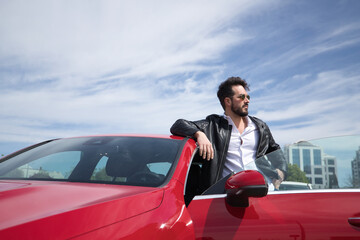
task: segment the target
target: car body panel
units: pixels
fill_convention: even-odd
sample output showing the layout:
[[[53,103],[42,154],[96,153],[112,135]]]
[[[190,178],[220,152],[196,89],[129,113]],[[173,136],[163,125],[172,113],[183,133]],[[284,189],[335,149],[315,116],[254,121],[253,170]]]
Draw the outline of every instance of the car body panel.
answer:
[[[153,188],[106,185],[99,184],[48,182],[36,181],[24,182],[14,188],[14,183],[1,181],[0,186],[4,184],[8,186],[10,184],[13,188],[1,192],[0,199],[0,205],[2,209],[7,209],[0,216],[0,229],[7,229],[10,235],[23,231],[27,228],[33,228],[37,225],[42,228],[47,225],[56,226],[64,222],[72,226],[71,230],[67,235],[66,231],[62,231],[65,238],[71,236],[77,232],[84,232],[117,222],[140,214],[156,208],[161,204],[163,197],[163,189]],[[89,218],[92,215],[96,215],[96,220]],[[126,211],[120,206],[127,206]],[[82,221],[86,222],[86,224],[78,224]]]
[[[173,178],[177,180],[181,183],[185,185],[188,173],[191,165],[191,161],[197,147],[194,140],[192,139],[187,139],[187,140],[183,147],[183,151],[182,151],[178,161],[176,169],[174,173]]]
[[[132,218],[126,219],[125,221],[112,224],[96,230],[86,233],[75,238],[80,240],[95,239],[176,239],[195,239],[195,234],[192,220],[182,200],[183,198],[183,191],[182,193],[183,185],[177,181],[171,181],[165,188],[164,198],[160,207]]]
[[[249,206],[245,208],[239,207],[233,207],[227,204],[224,195],[196,197],[190,204],[188,209],[193,220],[197,239],[267,239],[270,235],[272,239],[337,239],[358,239],[360,236],[360,228],[354,226],[348,223],[348,218],[360,217],[360,208],[358,208],[358,200],[360,197],[360,191],[353,190],[346,191],[335,190],[331,191],[323,191],[290,193],[284,194],[273,192],[262,198],[251,198]],[[318,212],[316,209],[322,209]]]

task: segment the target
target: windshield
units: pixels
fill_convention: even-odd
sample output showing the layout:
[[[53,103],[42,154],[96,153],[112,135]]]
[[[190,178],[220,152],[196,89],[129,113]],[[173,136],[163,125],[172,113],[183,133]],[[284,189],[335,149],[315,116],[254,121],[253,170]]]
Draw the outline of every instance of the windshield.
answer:
[[[65,181],[88,182],[156,187],[164,183],[167,177],[170,173],[180,147],[181,140],[156,138],[134,137],[120,137],[112,136],[110,137],[90,137],[63,139],[51,141],[35,147],[31,147],[17,155],[4,158],[0,164],[0,179],[20,179],[43,180]]]

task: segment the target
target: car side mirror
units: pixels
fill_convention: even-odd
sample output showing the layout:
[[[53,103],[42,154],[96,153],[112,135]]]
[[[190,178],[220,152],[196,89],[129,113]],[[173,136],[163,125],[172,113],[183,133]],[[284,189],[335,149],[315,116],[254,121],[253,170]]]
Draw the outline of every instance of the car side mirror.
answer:
[[[267,195],[268,190],[268,186],[263,175],[259,172],[254,170],[245,170],[233,175],[227,180],[225,185],[226,195],[226,200],[229,205],[236,207],[249,207],[249,197],[263,197]]]

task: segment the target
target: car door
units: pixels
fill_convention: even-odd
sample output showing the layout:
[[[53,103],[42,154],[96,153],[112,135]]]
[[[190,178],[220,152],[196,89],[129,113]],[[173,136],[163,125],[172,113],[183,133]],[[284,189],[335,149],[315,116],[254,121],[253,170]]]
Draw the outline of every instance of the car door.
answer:
[[[311,147],[311,168],[310,175],[306,173],[307,168],[303,163],[299,164],[302,172],[316,188],[305,190],[277,191],[268,192],[266,196],[260,197],[248,197],[248,205],[239,207],[229,203],[226,193],[216,193],[208,195],[196,195],[188,205],[188,210],[192,218],[195,227],[196,239],[317,239],[360,239],[360,209],[359,205],[360,191],[356,186],[356,182],[351,186],[347,185],[341,177],[343,169],[349,169],[348,162],[344,164],[340,156],[331,159],[336,159],[337,170],[332,173],[337,176],[336,185],[332,184],[330,171],[325,171],[329,165],[324,162],[329,158],[327,147],[323,145],[321,141],[313,141],[317,144]],[[316,165],[317,148],[321,144],[321,160],[320,165]],[[360,141],[356,142],[359,150],[351,148],[355,157],[353,163],[360,154]],[[238,188],[240,192],[252,187],[250,180],[249,183],[244,182],[241,184],[247,188]],[[324,175],[320,175],[316,168],[324,169]],[[321,176],[326,182],[314,181]],[[348,139],[336,139],[341,142],[349,142]],[[287,160],[290,164],[291,160],[287,155]],[[327,143],[332,142],[326,139]]]
[[[226,200],[226,194],[200,196],[196,196],[188,207],[188,209],[193,220],[197,239],[313,239],[360,239],[360,231],[358,219],[360,216],[360,210],[358,203],[360,196],[360,191],[342,191],[338,190],[320,191],[315,190],[312,192],[301,191],[297,192],[270,192],[267,196],[260,198],[249,198],[249,207],[235,207],[228,204]]]

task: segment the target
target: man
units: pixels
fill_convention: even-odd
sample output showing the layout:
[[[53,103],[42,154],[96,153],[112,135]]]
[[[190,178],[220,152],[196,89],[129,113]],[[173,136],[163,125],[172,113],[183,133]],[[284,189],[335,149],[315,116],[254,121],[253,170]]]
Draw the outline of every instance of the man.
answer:
[[[266,161],[254,161],[258,158],[280,149],[279,145],[275,142],[268,126],[262,120],[248,115],[248,110],[250,98],[247,92],[249,89],[247,82],[239,77],[230,77],[220,85],[217,94],[220,102],[225,112],[223,116],[213,114],[203,120],[195,121],[190,121],[182,119],[177,120],[170,129],[171,133],[175,135],[186,136],[195,138],[199,147],[199,155],[208,161],[203,162],[202,173],[202,184],[201,189],[204,190],[215,183],[222,178],[232,173],[248,169],[255,169],[264,173],[269,184],[269,190],[278,189],[286,174],[287,166],[284,156],[281,154],[276,157],[269,159],[271,164]]]

